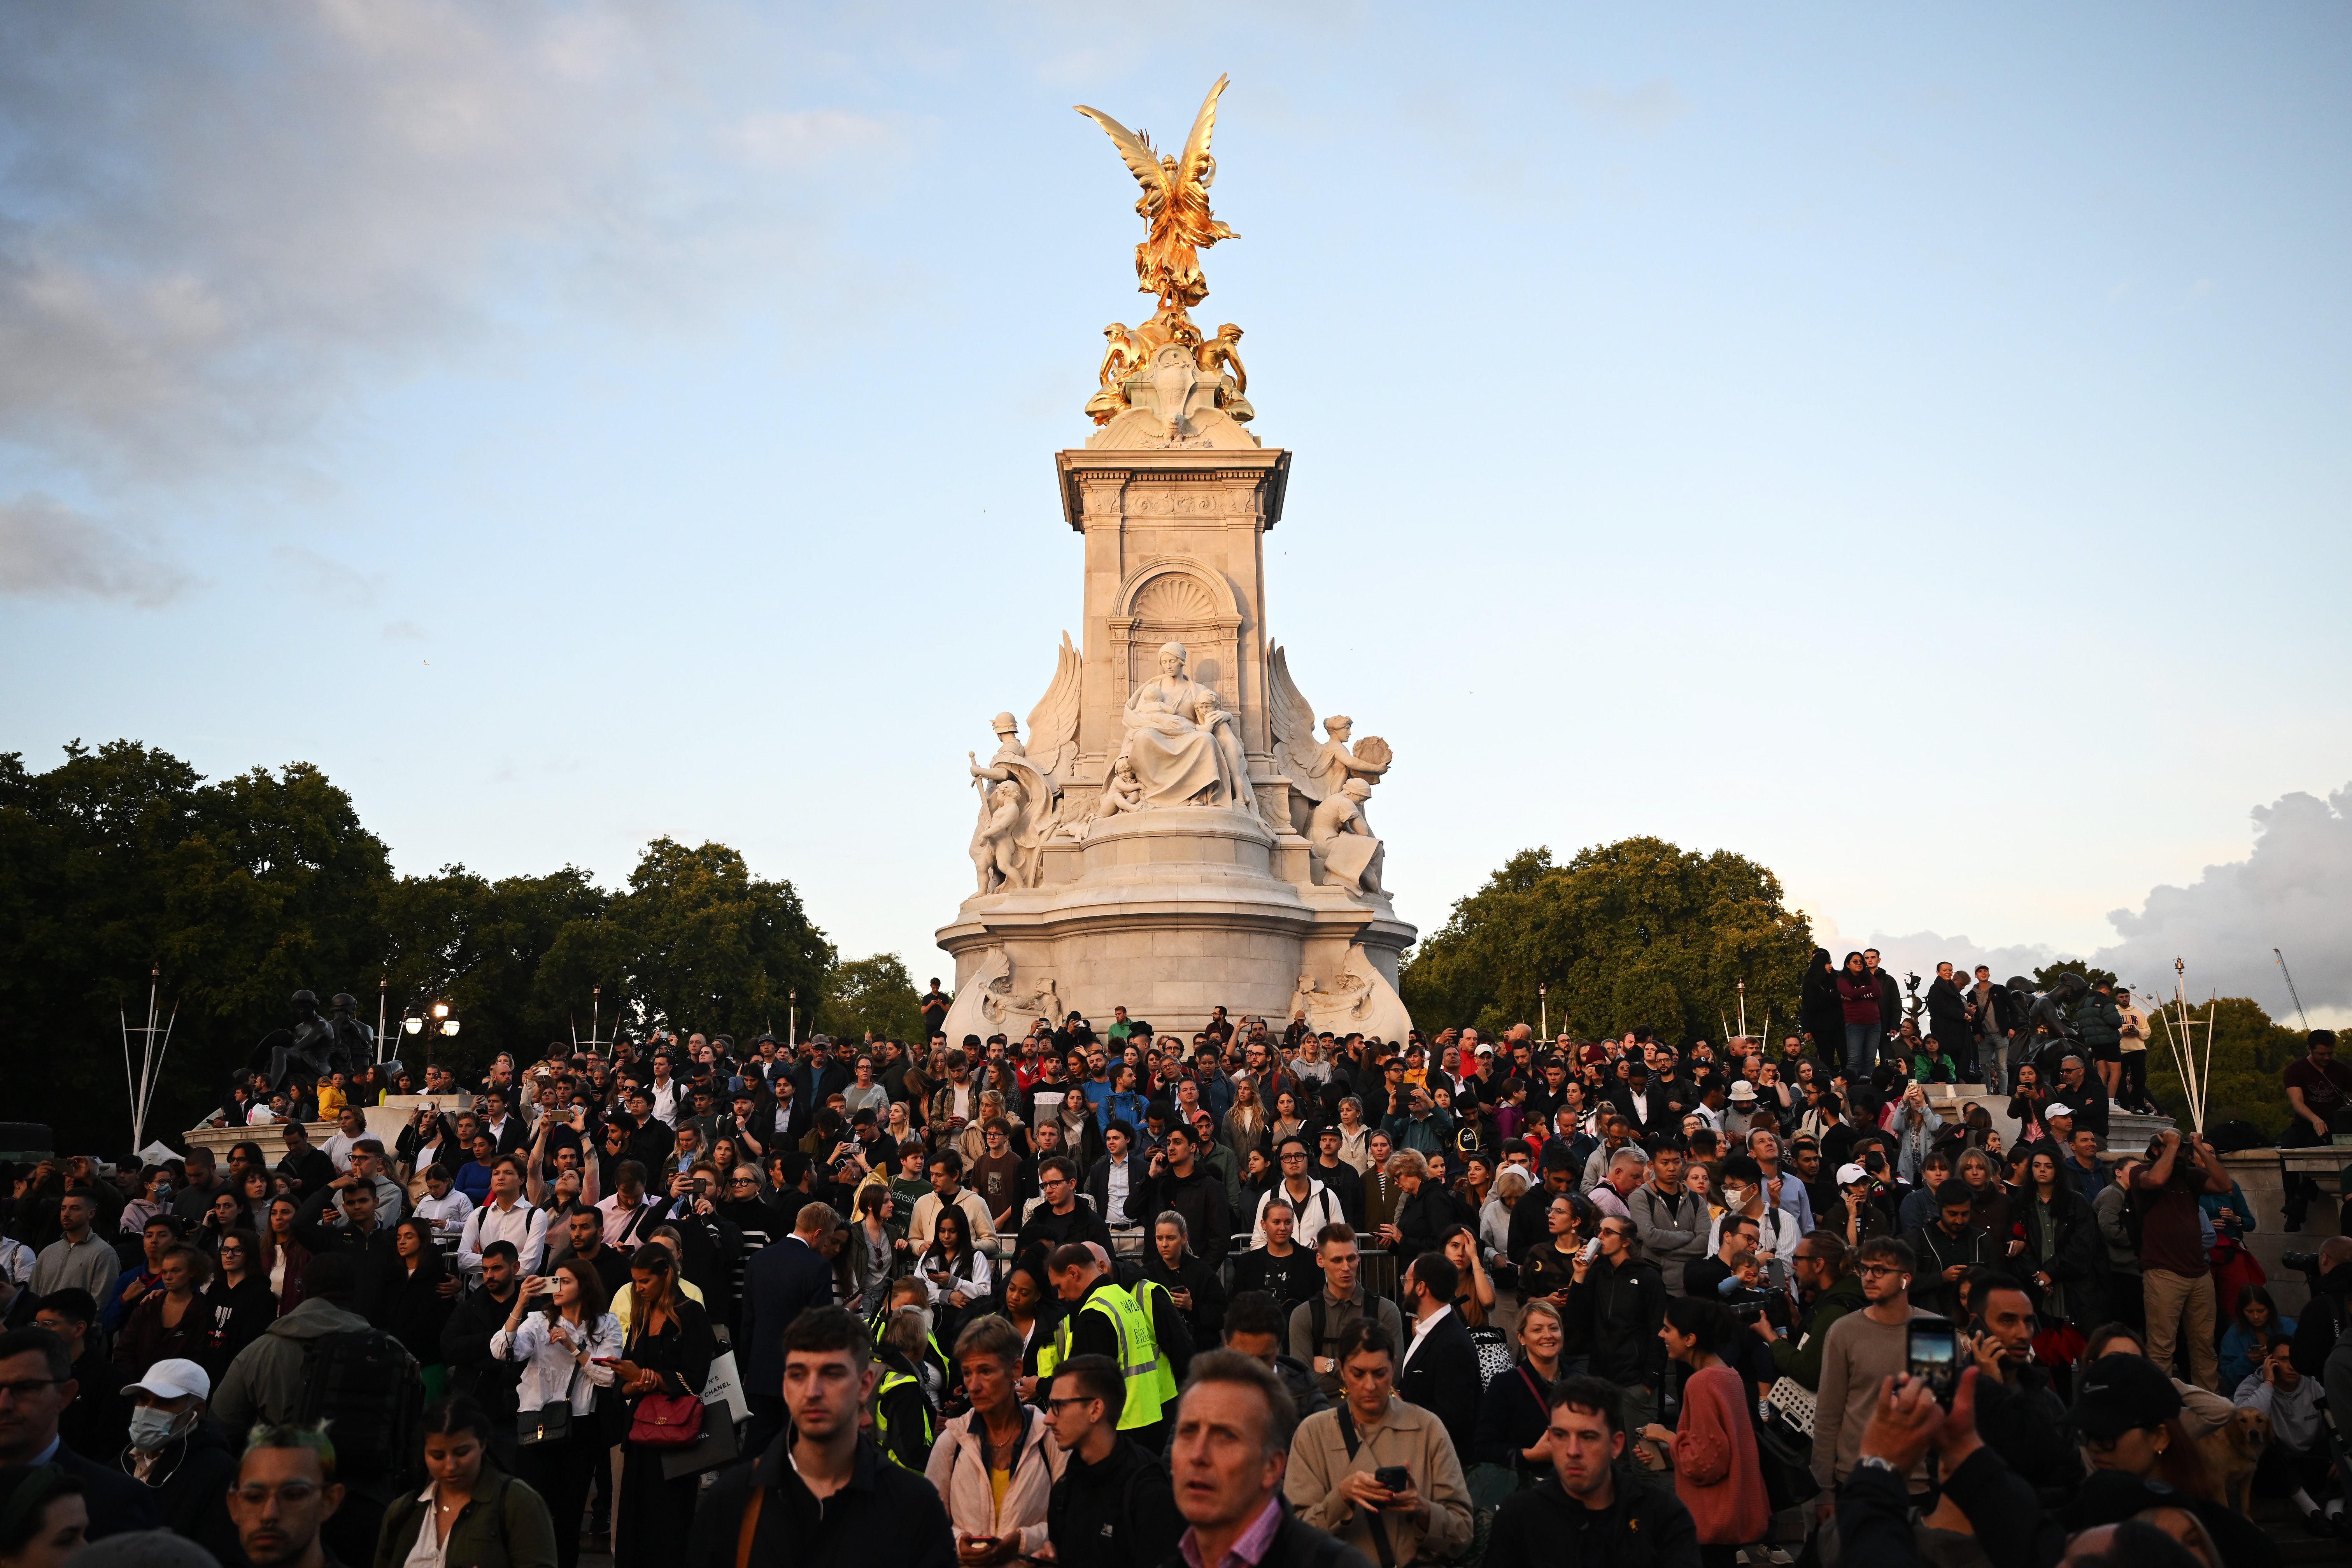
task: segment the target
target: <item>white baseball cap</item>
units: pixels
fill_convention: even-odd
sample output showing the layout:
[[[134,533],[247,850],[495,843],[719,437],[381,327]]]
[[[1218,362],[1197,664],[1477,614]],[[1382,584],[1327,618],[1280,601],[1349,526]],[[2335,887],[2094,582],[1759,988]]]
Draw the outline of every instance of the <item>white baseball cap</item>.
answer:
[[[1842,1187],[1867,1178],[1870,1173],[1859,1163],[1849,1163],[1841,1166],[1835,1173],[1835,1184]]]
[[[2052,1103],[2045,1108],[2043,1113],[2044,1120],[2055,1117],[2071,1117],[2075,1114],[2071,1108],[2062,1103]]]
[[[171,1400],[192,1394],[198,1398],[209,1400],[212,1379],[204,1368],[194,1361],[179,1358],[165,1358],[153,1363],[141,1380],[121,1389],[122,1395],[129,1396],[143,1392],[158,1399]]]

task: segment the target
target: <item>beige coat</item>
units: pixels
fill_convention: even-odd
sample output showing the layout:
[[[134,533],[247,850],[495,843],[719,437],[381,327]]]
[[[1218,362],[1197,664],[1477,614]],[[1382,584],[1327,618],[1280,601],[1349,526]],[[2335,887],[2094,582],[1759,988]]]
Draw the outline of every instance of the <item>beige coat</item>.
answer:
[[[1013,1463],[1002,1513],[997,1510],[982,1449],[985,1428],[976,1409],[946,1423],[932,1449],[924,1472],[945,1503],[958,1542],[969,1537],[1018,1538],[1020,1555],[1033,1557],[1048,1550],[1047,1510],[1051,1489],[1066,1465],[1066,1454],[1048,1438],[1048,1424],[1041,1410],[1021,1406],[1027,1426]]]
[[[1386,1417],[1363,1438],[1354,1458],[1349,1458],[1336,1407],[1314,1414],[1300,1423],[1293,1441],[1285,1483],[1285,1495],[1305,1522],[1335,1536],[1371,1559],[1378,1560],[1368,1515],[1338,1489],[1342,1477],[1390,1466],[1404,1466],[1431,1514],[1425,1532],[1400,1511],[1381,1512],[1395,1563],[1407,1565],[1419,1557],[1456,1558],[1473,1540],[1472,1507],[1463,1468],[1444,1425],[1434,1415],[1393,1396]]]

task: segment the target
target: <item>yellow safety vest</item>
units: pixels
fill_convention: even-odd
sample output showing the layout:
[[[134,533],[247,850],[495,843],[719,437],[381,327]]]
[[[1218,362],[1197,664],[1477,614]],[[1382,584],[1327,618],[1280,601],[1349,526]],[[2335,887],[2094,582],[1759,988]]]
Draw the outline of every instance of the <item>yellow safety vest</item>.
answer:
[[[1127,1394],[1117,1428],[1125,1432],[1158,1424],[1165,1400],[1160,1387],[1160,1367],[1150,1317],[1124,1289],[1108,1283],[1095,1289],[1081,1306],[1080,1313],[1098,1310],[1109,1319],[1118,1342],[1117,1360]]]
[[[1153,1299],[1155,1293],[1162,1300],[1167,1300],[1165,1289],[1147,1279],[1139,1282],[1137,1303],[1146,1323],[1152,1329],[1156,1356],[1156,1385],[1158,1395],[1163,1407],[1177,1397],[1178,1389],[1171,1361],[1165,1348],[1156,1343],[1156,1314]],[[1174,1310],[1171,1300],[1169,1303],[1171,1312]]]
[[[893,1371],[887,1373],[876,1389],[874,1417],[876,1444],[891,1461],[908,1468],[890,1450],[888,1445],[888,1419],[881,1403],[887,1396],[900,1387],[913,1385],[919,1388],[919,1402],[922,1409],[922,1429],[924,1445],[928,1448],[935,1439],[928,1402],[919,1398],[919,1384],[917,1378],[907,1373]]]

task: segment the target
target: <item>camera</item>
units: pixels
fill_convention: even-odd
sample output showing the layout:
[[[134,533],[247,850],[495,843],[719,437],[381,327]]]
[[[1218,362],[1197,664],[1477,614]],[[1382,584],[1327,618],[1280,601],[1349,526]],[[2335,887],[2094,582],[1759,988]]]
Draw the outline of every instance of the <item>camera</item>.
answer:
[[[2319,1270],[2319,1260],[2315,1252],[2288,1251],[2281,1255],[2282,1268],[2315,1276]]]
[[[1765,1316],[1765,1305],[1760,1302],[1730,1305],[1727,1310],[1735,1320],[1743,1325],[1754,1324]]]

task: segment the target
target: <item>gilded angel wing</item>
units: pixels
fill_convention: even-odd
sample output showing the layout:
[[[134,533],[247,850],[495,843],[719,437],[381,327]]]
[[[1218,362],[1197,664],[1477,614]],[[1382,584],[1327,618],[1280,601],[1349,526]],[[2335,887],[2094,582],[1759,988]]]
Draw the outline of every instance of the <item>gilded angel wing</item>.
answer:
[[[1077,105],[1075,110],[1092,120],[1106,131],[1131,172],[1147,193],[1163,193],[1164,176],[1157,157],[1148,140],[1139,135],[1102,112],[1087,106]],[[1204,132],[1196,127],[1195,136],[1204,136]]]
[[[1296,686],[1287,668],[1286,651],[1277,644],[1268,647],[1268,693],[1276,765],[1290,779],[1295,789],[1310,801],[1320,804],[1333,786],[1326,776],[1329,765],[1313,738],[1315,712]]]
[[[1029,734],[1025,749],[1033,764],[1059,784],[1066,780],[1067,765],[1077,755],[1082,671],[1081,658],[1065,631],[1059,650],[1056,671],[1045,695],[1029,714]]]
[[[1228,78],[1222,74],[1204,99],[1186,143],[1178,167],[1180,178],[1195,179],[1204,190],[1214,182],[1214,163],[1207,156],[1214,122],[1218,99],[1227,84]]]

